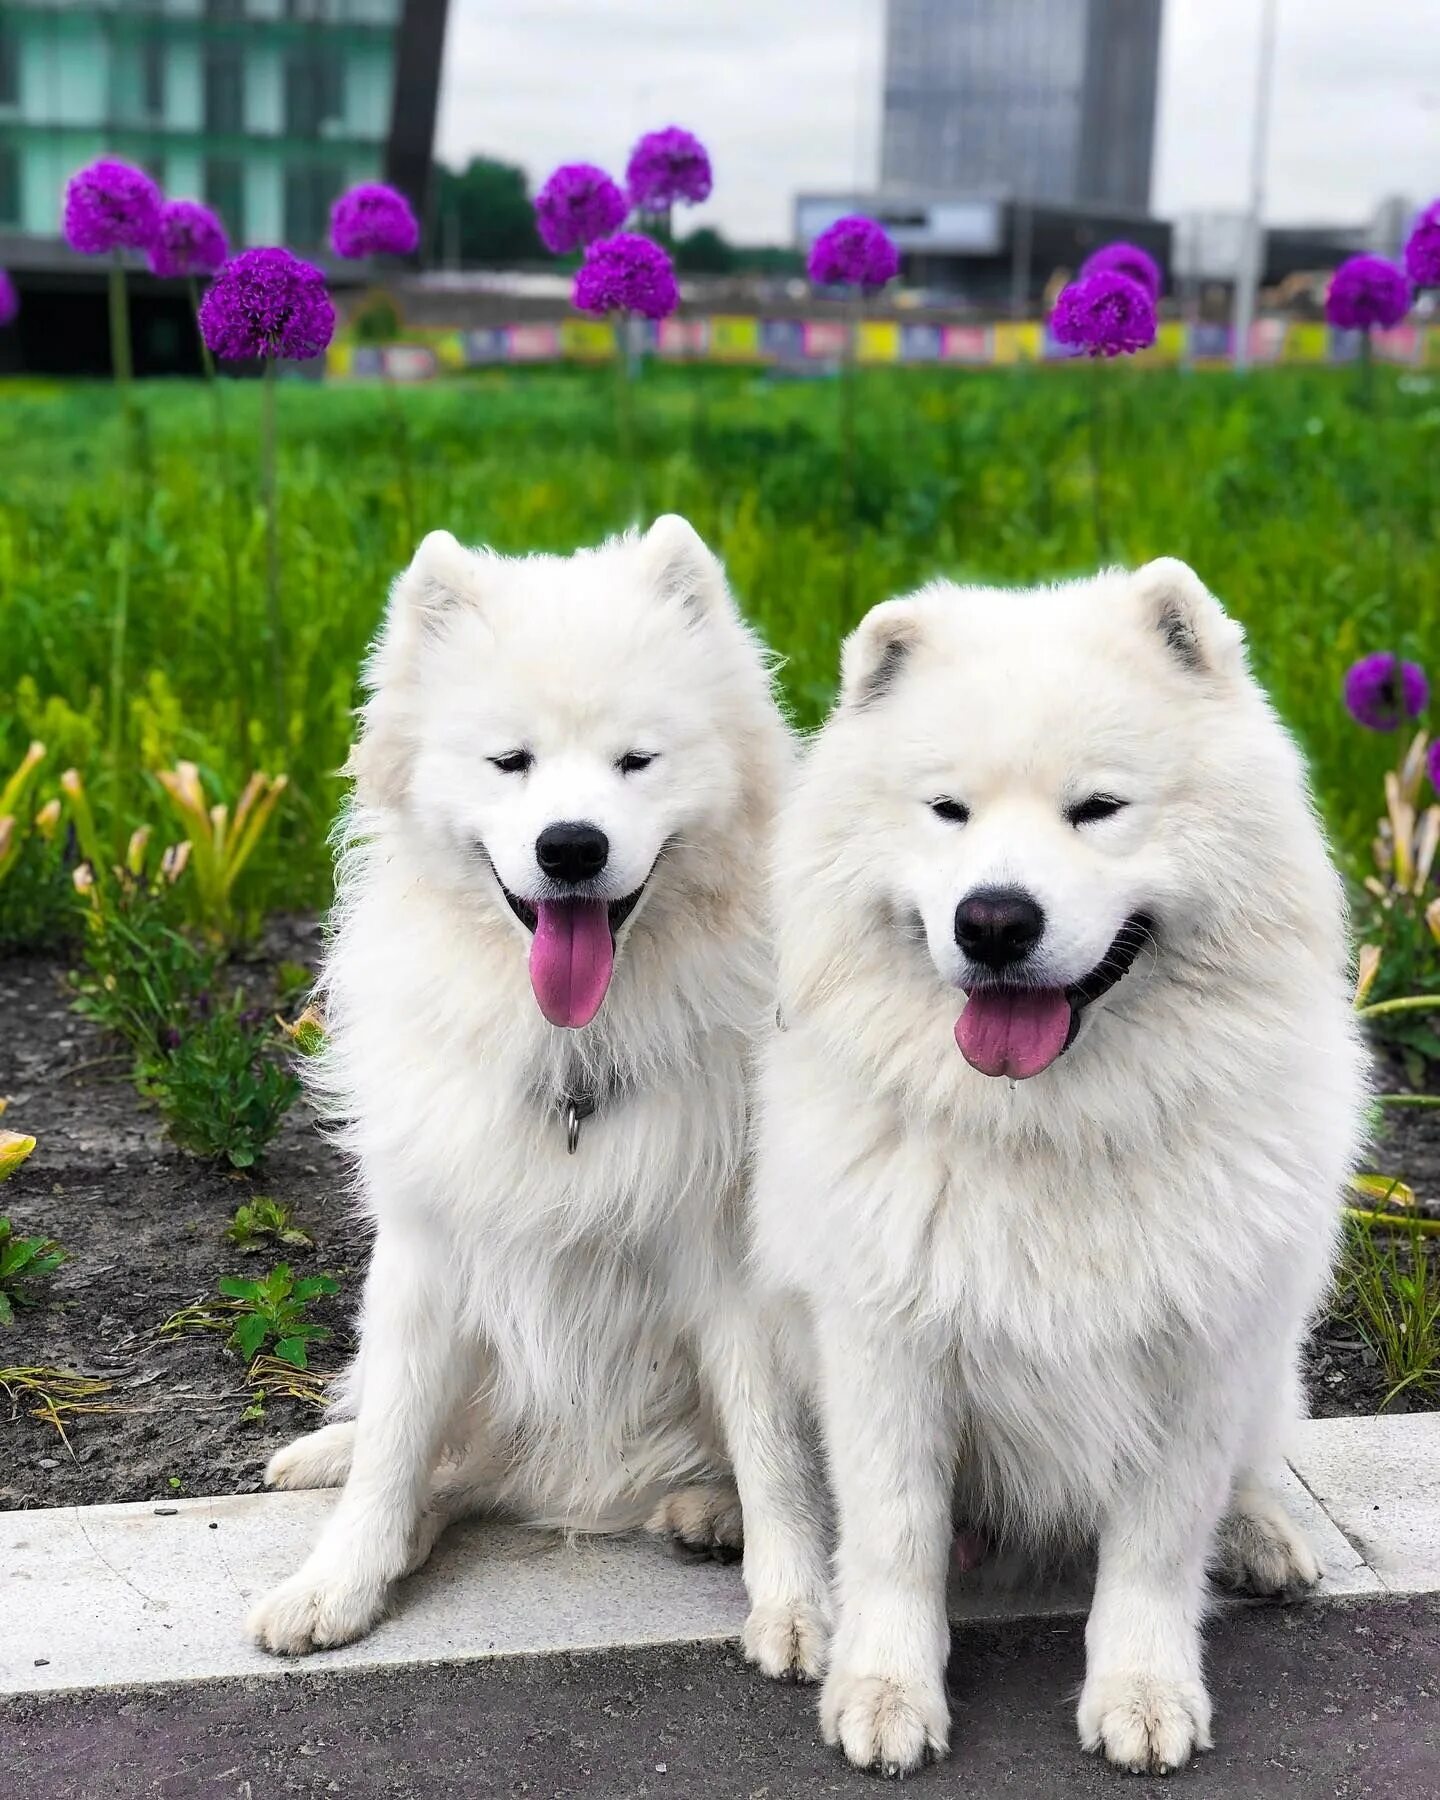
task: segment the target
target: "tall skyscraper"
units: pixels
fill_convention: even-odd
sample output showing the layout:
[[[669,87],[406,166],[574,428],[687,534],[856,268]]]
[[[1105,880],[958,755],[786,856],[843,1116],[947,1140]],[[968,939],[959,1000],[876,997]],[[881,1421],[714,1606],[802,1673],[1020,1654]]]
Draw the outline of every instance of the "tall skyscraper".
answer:
[[[888,0],[881,179],[886,192],[1009,194],[1027,201],[1149,209],[1162,0]]]

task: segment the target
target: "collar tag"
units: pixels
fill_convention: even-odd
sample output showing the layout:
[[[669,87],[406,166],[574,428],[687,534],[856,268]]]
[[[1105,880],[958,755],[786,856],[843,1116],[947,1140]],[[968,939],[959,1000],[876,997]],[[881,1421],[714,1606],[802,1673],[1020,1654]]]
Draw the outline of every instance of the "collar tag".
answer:
[[[576,1093],[565,1096],[563,1106],[568,1154],[574,1155],[577,1151],[582,1123],[596,1111],[596,1100],[592,1093]]]

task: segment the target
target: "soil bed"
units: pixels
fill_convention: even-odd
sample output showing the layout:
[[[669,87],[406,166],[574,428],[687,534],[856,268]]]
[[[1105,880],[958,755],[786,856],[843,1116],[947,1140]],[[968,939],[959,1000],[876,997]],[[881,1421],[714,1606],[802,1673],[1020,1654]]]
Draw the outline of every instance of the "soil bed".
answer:
[[[0,959],[0,1092],[13,1102],[5,1123],[39,1138],[35,1154],[0,1191],[0,1208],[21,1235],[54,1236],[71,1254],[37,1305],[18,1309],[13,1327],[0,1329],[0,1368],[34,1367],[79,1372],[111,1384],[97,1402],[106,1410],[67,1417],[63,1441],[52,1424],[33,1417],[34,1398],[0,1394],[0,1509],[256,1491],[270,1452],[320,1417],[311,1406],[269,1393],[260,1419],[240,1419],[254,1398],[243,1363],[216,1332],[161,1337],[158,1327],[181,1308],[211,1296],[222,1274],[262,1275],[278,1262],[338,1277],[341,1291],[314,1311],[335,1335],[313,1349],[312,1366],[328,1376],[354,1348],[349,1334],[365,1267],[367,1240],[348,1203],[344,1162],[322,1137],[302,1100],[262,1164],[245,1174],[197,1161],[168,1144],[156,1114],[133,1092],[123,1055],[70,1010],[63,957]],[[1312,1410],[1323,1416],[1373,1412],[1384,1397],[1385,1381],[1354,1323],[1332,1315],[1322,1321],[1308,1357]],[[1440,1112],[1392,1112],[1372,1165],[1410,1181],[1427,1212],[1440,1211]],[[271,1247],[246,1255],[224,1240],[224,1228],[240,1202],[264,1195],[287,1204],[316,1241],[313,1251]],[[272,924],[257,957],[230,970],[253,998],[269,997],[279,962],[316,963],[320,937],[310,922]]]
[[[157,1114],[133,1091],[126,1057],[68,1006],[65,959],[21,958],[0,961],[0,1092],[12,1100],[4,1125],[36,1135],[37,1150],[0,1191],[0,1211],[21,1235],[49,1235],[65,1246],[70,1256],[35,1305],[17,1308],[14,1325],[0,1331],[0,1369],[35,1367],[79,1372],[111,1383],[99,1412],[64,1418],[65,1442],[50,1423],[33,1418],[33,1397],[0,1395],[0,1509],[255,1491],[270,1453],[321,1416],[304,1403],[267,1393],[263,1418],[240,1422],[253,1398],[242,1359],[226,1349],[220,1331],[161,1337],[157,1327],[182,1307],[213,1296],[221,1275],[262,1275],[279,1263],[336,1276],[341,1290],[312,1313],[335,1334],[312,1349],[311,1368],[333,1374],[353,1347],[349,1333],[366,1262],[367,1239],[346,1198],[344,1162],[318,1132],[304,1100],[295,1105],[261,1165],[243,1173],[187,1156],[168,1143]],[[273,1246],[243,1254],[222,1235],[238,1204],[263,1195],[292,1206],[296,1221],[315,1238],[314,1250]],[[281,960],[315,965],[320,938],[308,923],[272,926],[256,961],[231,964],[227,975],[255,1001],[272,998],[273,970]]]

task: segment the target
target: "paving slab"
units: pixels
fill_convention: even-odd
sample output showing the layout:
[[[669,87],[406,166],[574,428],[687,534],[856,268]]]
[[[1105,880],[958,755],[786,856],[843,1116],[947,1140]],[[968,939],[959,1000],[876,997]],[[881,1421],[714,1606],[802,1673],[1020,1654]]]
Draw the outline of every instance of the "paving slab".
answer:
[[[1298,1440],[1291,1458],[1294,1470],[1316,1501],[1387,1588],[1399,1592],[1423,1591],[1440,1585],[1440,1413],[1421,1413],[1369,1418],[1343,1418],[1311,1423]]]
[[[299,1566],[337,1496],[324,1491],[0,1513],[0,1693],[58,1692],[136,1683],[183,1683],[235,1677],[281,1679],[288,1666],[252,1648],[242,1623],[251,1602]],[[306,1668],[347,1671],[595,1649],[734,1640],[744,1619],[745,1598],[738,1568],[680,1559],[651,1538],[577,1540],[474,1520],[447,1532],[425,1569],[398,1587],[391,1613],[370,1637],[307,1662]],[[1440,1589],[1435,1529],[1440,1419],[1432,1416],[1397,1420],[1321,1421],[1304,1428],[1287,1499],[1312,1540],[1326,1572],[1321,1597],[1339,1598]],[[1073,1616],[1088,1605],[1088,1580],[1076,1576],[1045,1589],[998,1585],[990,1568],[952,1581],[951,1615],[957,1622]]]

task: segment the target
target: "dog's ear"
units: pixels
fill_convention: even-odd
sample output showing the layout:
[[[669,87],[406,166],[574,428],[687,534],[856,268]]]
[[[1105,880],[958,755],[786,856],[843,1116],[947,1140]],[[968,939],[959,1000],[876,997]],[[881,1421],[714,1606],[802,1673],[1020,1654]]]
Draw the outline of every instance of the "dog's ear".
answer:
[[[433,530],[421,541],[409,566],[396,582],[391,598],[391,617],[403,610],[416,624],[427,625],[437,621],[460,601],[475,598],[478,592],[477,557],[463,547],[449,531]]]
[[[371,695],[362,709],[362,729],[347,761],[344,772],[355,780],[362,803],[398,806],[403,802],[411,762],[411,702],[407,696],[411,676],[425,639],[455,609],[480,598],[483,559],[464,549],[449,532],[437,529],[423,538],[410,565],[397,577],[392,586],[384,622],[367,659],[364,678]]]
[[[639,548],[643,573],[653,592],[659,597],[678,601],[697,617],[705,617],[718,610],[734,610],[721,564],[689,522],[677,513],[658,517],[640,541]]]
[[[891,599],[872,608],[843,643],[841,665],[841,700],[847,706],[861,707],[881,697],[893,684],[918,641],[920,630],[919,616],[912,601]]]
[[[1145,626],[1159,635],[1172,656],[1184,668],[1196,674],[1222,674],[1240,666],[1243,662],[1244,628],[1228,615],[1191,567],[1177,558],[1160,558],[1145,564],[1130,577]]]

